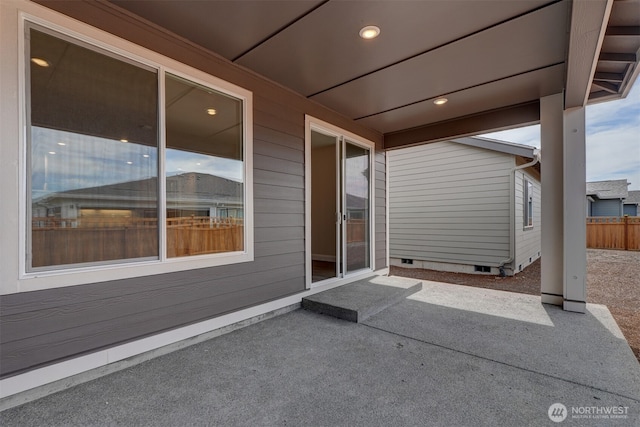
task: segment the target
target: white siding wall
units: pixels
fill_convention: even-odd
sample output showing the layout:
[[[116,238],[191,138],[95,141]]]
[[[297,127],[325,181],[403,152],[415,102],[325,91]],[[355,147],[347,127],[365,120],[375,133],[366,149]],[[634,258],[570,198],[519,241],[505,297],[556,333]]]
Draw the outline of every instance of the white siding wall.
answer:
[[[540,182],[529,173],[521,171],[516,171],[515,178],[515,231],[516,247],[514,269],[516,273],[520,271],[520,267],[525,268],[540,257],[541,247],[541,187]],[[533,188],[533,228],[524,228],[524,180],[525,176],[532,184]]]
[[[445,141],[389,152],[390,254],[391,260],[403,258],[449,264],[479,265],[496,267],[509,256],[509,211],[510,171],[516,165],[513,156]]]

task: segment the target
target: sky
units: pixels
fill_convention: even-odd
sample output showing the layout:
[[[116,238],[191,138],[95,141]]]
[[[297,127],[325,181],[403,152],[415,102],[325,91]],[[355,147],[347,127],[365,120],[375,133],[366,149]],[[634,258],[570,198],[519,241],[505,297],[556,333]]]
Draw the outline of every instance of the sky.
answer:
[[[34,200],[52,193],[90,187],[95,187],[124,182],[140,180],[158,177],[158,149],[151,146],[92,136],[34,126],[31,130],[32,146],[31,182],[32,196]],[[171,149],[166,149],[166,172],[167,176],[190,172],[212,174],[240,182],[243,180],[243,161]]]
[[[625,99],[586,106],[586,181],[594,181],[625,179],[631,183],[628,190],[640,190],[640,79],[637,79],[629,94]],[[480,136],[538,147],[540,147],[540,125],[534,125],[521,128],[487,134]]]

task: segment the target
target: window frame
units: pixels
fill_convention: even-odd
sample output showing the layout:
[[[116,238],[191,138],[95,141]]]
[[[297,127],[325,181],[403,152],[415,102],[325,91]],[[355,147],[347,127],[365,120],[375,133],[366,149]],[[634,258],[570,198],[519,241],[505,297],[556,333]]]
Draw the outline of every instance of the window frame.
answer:
[[[534,229],[533,212],[533,204],[534,186],[532,181],[525,175],[523,175],[523,229],[525,230]]]
[[[20,176],[19,203],[19,257],[18,288],[22,290],[36,290],[159,274],[254,261],[253,196],[253,92],[182,63],[98,29],[57,14],[44,12],[45,18],[20,10],[18,18],[18,66],[19,124],[21,131],[19,137],[20,155],[19,172]],[[27,32],[30,27],[102,53],[115,55],[116,59],[130,61],[137,65],[154,69],[158,75],[158,213],[159,257],[151,260],[125,259],[107,263],[93,263],[86,265],[54,266],[32,270],[27,264],[27,251],[30,247],[29,218],[30,189],[28,185],[30,170],[28,150],[28,94],[27,68],[29,64],[26,47],[28,42]],[[244,247],[242,251],[171,258],[167,257],[166,237],[166,189],[165,162],[166,138],[165,77],[168,73],[235,98],[242,102],[243,159]]]

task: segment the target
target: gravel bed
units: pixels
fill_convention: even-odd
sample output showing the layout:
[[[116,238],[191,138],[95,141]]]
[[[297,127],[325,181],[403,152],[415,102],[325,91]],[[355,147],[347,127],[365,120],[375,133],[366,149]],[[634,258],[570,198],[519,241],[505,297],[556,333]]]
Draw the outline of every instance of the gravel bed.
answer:
[[[640,251],[623,251],[587,249],[587,298],[588,302],[606,305],[614,317],[639,362],[640,360]],[[540,295],[540,259],[516,275],[504,278],[490,275],[440,272],[432,270],[391,267],[390,275],[400,276],[425,280],[535,295]]]

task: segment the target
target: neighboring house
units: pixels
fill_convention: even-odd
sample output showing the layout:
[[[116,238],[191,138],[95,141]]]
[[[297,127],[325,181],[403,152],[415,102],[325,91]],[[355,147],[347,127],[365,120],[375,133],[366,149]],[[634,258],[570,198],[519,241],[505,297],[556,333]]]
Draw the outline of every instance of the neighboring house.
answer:
[[[618,217],[623,216],[624,209],[623,208],[624,201],[628,195],[628,183],[626,179],[614,180],[586,182],[587,207],[587,217],[605,216]]]
[[[78,219],[108,215],[112,217],[141,218],[157,218],[158,214],[155,200],[143,196],[147,193],[157,193],[157,178],[148,178],[143,180],[127,181],[103,186],[89,187],[54,193],[34,200],[32,207],[32,218],[47,218],[59,221],[66,221],[77,226],[81,224]],[[242,218],[243,214],[242,209],[242,183],[210,174],[189,172],[172,175],[166,178],[166,201],[167,217],[191,216],[219,218],[233,217]]]
[[[624,200],[623,205],[623,214],[630,216],[640,216],[640,190],[636,190],[632,191],[628,191],[628,197]]]
[[[541,192],[539,163],[522,168],[537,158],[536,149],[528,146],[480,138],[461,138],[417,147],[413,147],[389,152],[390,218],[390,265],[470,273],[477,272],[500,274],[501,267],[508,276],[518,273],[541,256]]]

